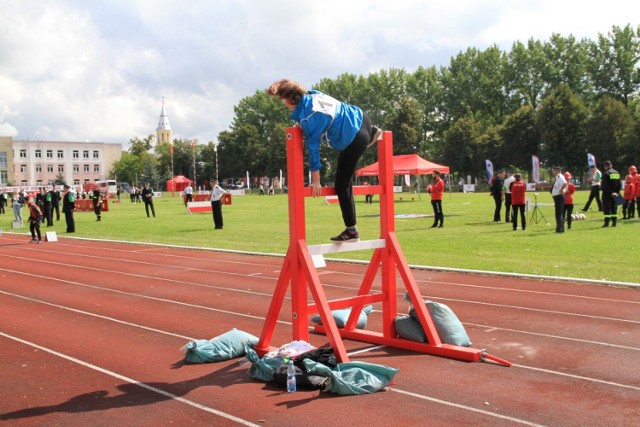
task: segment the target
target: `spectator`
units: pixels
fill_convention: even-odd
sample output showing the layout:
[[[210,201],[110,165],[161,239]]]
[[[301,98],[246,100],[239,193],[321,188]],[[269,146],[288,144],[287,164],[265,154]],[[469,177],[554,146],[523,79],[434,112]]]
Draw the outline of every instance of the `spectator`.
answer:
[[[505,208],[505,220],[507,223],[511,222],[511,206],[512,204],[511,199],[511,195],[510,186],[515,180],[515,178],[512,171],[507,171],[507,177],[503,183],[503,192]]]
[[[217,179],[211,177],[210,181],[212,189],[211,191],[210,198],[215,229],[223,229],[222,203],[221,198],[227,192],[218,185]]]
[[[156,217],[153,200],[154,192],[150,186],[150,182],[145,182],[144,187],[141,192],[141,196],[143,201],[144,201],[146,214],[149,219],[150,216],[149,211],[150,209],[154,218]]]
[[[65,216],[66,228],[66,233],[75,233],[74,208],[75,210],[75,199],[74,195],[72,191],[70,191],[70,186],[65,184],[63,187],[62,204],[63,208],[62,210]]]
[[[520,214],[522,230],[526,230],[526,216],[525,212],[526,200],[526,183],[522,181],[522,177],[520,173],[516,173],[514,176],[514,180],[510,185],[511,199],[513,231],[517,230],[518,224],[518,212]]]
[[[556,226],[556,233],[564,233],[564,196],[567,186],[567,182],[561,171],[561,166],[552,166],[552,172],[555,177],[554,184],[551,190],[551,192],[554,202]]]
[[[501,222],[501,210],[503,199],[503,191],[504,171],[499,171],[497,177],[495,175],[491,181],[490,194],[494,199],[495,207],[493,221],[496,222]]]
[[[572,217],[574,205],[573,195],[575,192],[575,185],[571,182],[572,176],[570,172],[567,171],[563,174],[567,182],[567,186],[564,198],[564,217],[567,223],[567,228],[570,229],[572,228]]]
[[[444,215],[442,209],[442,200],[444,189],[444,182],[441,177],[441,173],[435,169],[432,173],[433,177],[432,184],[427,187],[427,191],[431,196],[431,202],[434,213],[434,224],[429,228],[443,228]]]
[[[597,169],[595,165],[590,165],[590,176],[588,180],[591,181],[590,195],[586,204],[581,210],[585,213],[589,209],[591,202],[595,199],[597,203],[599,211],[602,211],[602,203],[600,197],[601,181],[602,173]]]

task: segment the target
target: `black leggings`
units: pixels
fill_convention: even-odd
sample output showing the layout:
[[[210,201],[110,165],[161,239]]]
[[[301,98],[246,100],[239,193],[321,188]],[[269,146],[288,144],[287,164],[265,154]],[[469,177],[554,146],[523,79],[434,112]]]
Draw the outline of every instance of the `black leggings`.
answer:
[[[341,210],[344,223],[346,227],[351,227],[356,225],[356,212],[352,188],[353,184],[353,180],[358,162],[370,143],[372,126],[370,119],[366,114],[363,114],[363,121],[361,127],[351,143],[343,150],[339,154],[335,178],[335,186]]]

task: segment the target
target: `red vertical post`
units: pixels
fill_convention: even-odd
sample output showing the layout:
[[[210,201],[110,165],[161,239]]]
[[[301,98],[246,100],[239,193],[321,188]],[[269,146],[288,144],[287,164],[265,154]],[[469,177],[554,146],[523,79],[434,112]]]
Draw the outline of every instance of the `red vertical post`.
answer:
[[[302,133],[300,127],[289,127],[287,131],[287,169],[288,193],[290,248],[298,248],[301,242],[306,241],[306,224],[303,187],[304,178],[303,174],[304,170]],[[301,269],[301,261],[299,250],[295,249],[289,252],[292,257],[291,262],[291,317],[293,328],[293,339],[309,341],[307,306],[307,283],[305,274]]]
[[[388,241],[390,233],[395,233],[394,202],[393,161],[393,144],[391,132],[383,132],[382,141],[380,141],[378,146],[379,174],[380,182],[384,189],[383,194],[380,194],[380,228],[381,238]],[[381,272],[382,289],[386,296],[383,305],[383,336],[388,337],[395,337],[395,332],[393,326],[394,320],[397,315],[396,286],[395,259],[391,255],[390,249],[388,245],[382,253]]]

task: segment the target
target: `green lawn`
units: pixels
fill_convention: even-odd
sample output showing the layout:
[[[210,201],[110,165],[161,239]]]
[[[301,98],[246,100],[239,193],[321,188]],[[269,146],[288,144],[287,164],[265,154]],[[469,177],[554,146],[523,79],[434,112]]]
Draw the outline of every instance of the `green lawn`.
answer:
[[[602,214],[596,211],[588,212],[586,220],[575,221],[572,229],[563,234],[555,234],[552,200],[548,193],[539,193],[539,208],[551,225],[545,223],[529,224],[526,231],[513,231],[510,224],[492,222],[494,200],[486,193],[471,194],[447,193],[443,201],[445,228],[431,229],[432,211],[428,195],[396,194],[395,214],[429,214],[427,218],[396,218],[396,231],[404,253],[410,264],[570,277],[636,283],[639,275],[638,265],[625,255],[637,253],[640,246],[640,223],[636,220],[618,221],[618,227],[602,229]],[[214,230],[211,213],[188,215],[179,197],[166,193],[155,201],[157,218],[147,218],[142,204],[131,204],[127,198],[119,204],[111,203],[101,222],[96,222],[94,213],[79,212],[75,213],[77,236],[121,240],[284,254],[288,246],[288,212],[286,195],[264,196],[252,195],[234,196],[232,205],[223,207],[224,230]],[[307,243],[312,244],[329,243],[328,238],[340,232],[343,228],[338,205],[325,205],[322,199],[306,198]],[[364,204],[364,195],[356,199],[361,239],[379,238],[379,206],[375,195],[373,205]],[[339,258],[370,260],[371,251],[356,251],[334,254]],[[584,205],[589,192],[581,191],[575,194],[576,210]],[[53,229],[63,236],[65,229],[64,218],[54,225]],[[7,224],[12,217],[8,210],[5,217]]]

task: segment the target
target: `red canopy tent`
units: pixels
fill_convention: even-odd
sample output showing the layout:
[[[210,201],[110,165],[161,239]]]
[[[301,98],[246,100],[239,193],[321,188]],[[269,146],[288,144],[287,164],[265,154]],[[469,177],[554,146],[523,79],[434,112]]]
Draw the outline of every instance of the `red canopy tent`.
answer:
[[[193,181],[179,174],[178,176],[166,181],[167,187],[167,192],[179,192],[185,189],[187,185],[192,185]]]
[[[393,155],[393,171],[394,175],[414,175],[429,174],[436,170],[440,171],[442,173],[449,174],[450,168],[447,166],[437,164],[424,159],[416,154]],[[378,162],[357,170],[356,172],[356,176],[377,176],[379,167]]]

